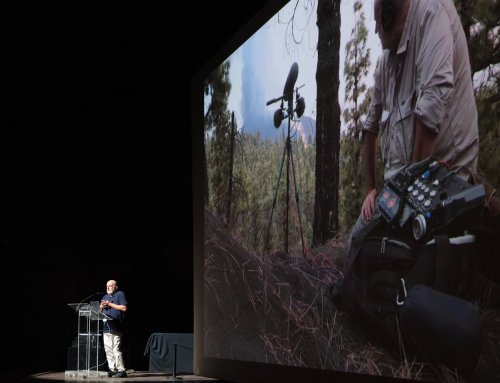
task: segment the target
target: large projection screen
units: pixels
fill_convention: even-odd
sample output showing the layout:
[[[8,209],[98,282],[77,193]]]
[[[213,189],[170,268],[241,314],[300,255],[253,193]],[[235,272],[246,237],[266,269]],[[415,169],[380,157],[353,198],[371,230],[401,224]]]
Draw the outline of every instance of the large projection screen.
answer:
[[[310,194],[299,197],[306,203],[300,205],[305,236],[311,236],[312,206],[306,205],[314,196],[314,188],[303,184],[312,183],[309,172],[314,171],[314,159],[310,147],[315,138],[315,119],[317,44],[317,3],[310,3],[312,10],[296,9],[295,26],[308,29],[300,32],[301,43],[297,44],[286,30],[296,3],[272,0],[220,50],[193,78],[192,88],[193,148],[194,273],[195,287],[195,374],[238,382],[371,381],[386,380],[371,374],[377,369],[346,373],[345,363],[362,364],[363,353],[378,352],[365,345],[358,352],[345,353],[344,359],[331,363],[340,347],[346,347],[349,339],[328,341],[326,333],[333,339],[334,333],[342,330],[328,291],[335,276],[312,287],[313,278],[301,277],[301,267],[287,265],[285,254],[279,251],[284,236],[277,233],[283,225],[282,193],[278,193],[276,207],[271,220],[270,207],[274,196],[288,128],[287,118],[277,130],[273,124],[273,115],[281,102],[266,106],[267,101],[281,96],[292,64],[296,62],[300,68],[295,87],[305,86],[298,91],[307,104],[300,123],[291,129],[293,160],[296,167],[296,183],[302,182],[301,192]],[[207,112],[207,97],[204,92],[204,82],[224,63],[229,61],[231,65],[226,70],[231,84],[226,111],[235,112],[236,137],[233,152],[233,184],[234,200],[245,200],[243,206],[232,206],[231,222],[240,232],[230,232],[226,221],[227,201],[221,202],[219,196],[213,196],[208,208],[204,207],[205,170],[204,155],[212,156],[207,175],[210,190],[214,195],[218,186],[225,188],[228,184],[217,185],[213,178],[229,177],[224,168],[215,169],[217,161],[213,159],[221,145],[214,136],[216,132],[206,132],[204,117]],[[270,220],[271,226],[265,258],[260,257],[263,238],[253,239],[247,234],[258,226],[265,227]],[[271,173],[259,166],[259,155],[272,152]],[[289,253],[296,253],[297,242],[291,226],[289,232]],[[279,191],[286,190],[286,162],[293,161],[288,157],[284,161]],[[254,203],[267,205],[260,217],[251,217]],[[255,183],[249,185],[240,177],[243,165],[248,178]],[[258,193],[262,201],[248,201],[248,193]],[[311,331],[311,326],[317,325],[322,321],[323,330]],[[229,120],[230,130],[224,133],[226,143],[232,129],[230,114]],[[246,145],[245,158],[241,161],[241,145]],[[251,235],[263,237],[262,230]],[[209,247],[218,254],[207,254]],[[258,186],[254,177],[262,177]],[[259,149],[259,139],[261,152],[249,153]],[[298,274],[291,279],[289,273]]]
[[[318,40],[317,1],[298,1],[272,0],[221,49],[203,67],[192,79],[192,108],[195,353],[194,364],[195,374],[237,382],[293,382],[316,381],[360,382],[440,380],[421,363],[404,360],[405,355],[396,356],[366,341],[334,304],[333,293],[345,263],[345,238],[308,251],[308,256],[304,257],[304,249],[312,248],[312,231],[315,195],[316,128]],[[345,45],[361,15],[353,10],[354,2],[342,3],[342,20],[338,100],[342,111],[348,107],[344,75]],[[305,99],[305,111],[300,118],[290,122],[286,117],[275,127],[275,113],[282,101],[265,104],[282,96],[289,74],[296,77],[293,104],[299,96]],[[362,6],[365,25],[369,33],[366,46],[371,52],[368,74],[364,80],[368,88],[373,86],[376,63],[382,52],[373,17],[373,1],[367,1]],[[289,133],[291,142],[290,155],[285,154],[285,144]],[[292,74],[294,63],[298,66],[298,74]],[[288,205],[286,199],[287,184],[290,195]]]

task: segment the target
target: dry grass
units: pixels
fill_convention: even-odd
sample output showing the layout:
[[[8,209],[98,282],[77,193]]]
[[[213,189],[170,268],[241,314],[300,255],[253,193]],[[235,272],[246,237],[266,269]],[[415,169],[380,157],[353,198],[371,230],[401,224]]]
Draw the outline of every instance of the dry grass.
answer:
[[[443,383],[465,383],[465,379],[464,381],[457,373],[450,370],[442,364],[438,364],[434,367],[437,369]]]
[[[390,376],[418,380],[433,380],[445,382],[465,382],[456,373],[441,365],[434,366],[409,360],[402,340],[400,340],[400,357],[396,359],[386,351],[367,342],[353,328],[344,315],[334,309],[330,294],[335,285],[340,285],[342,276],[331,269],[319,267],[315,270],[308,268],[300,252],[287,255],[280,254],[278,258],[246,253],[247,261],[239,261],[233,246],[234,242],[228,243],[221,240],[215,228],[211,226],[205,243],[213,250],[205,258],[205,285],[207,290],[214,294],[221,313],[230,328],[237,329],[241,315],[252,316],[258,325],[258,338],[267,354],[266,361],[283,365],[340,370],[357,373]],[[333,264],[344,261],[347,244],[347,235],[340,235],[332,239],[322,250],[325,256],[319,256],[318,251],[307,258],[310,265],[314,257],[320,260],[315,266],[324,264],[323,257]],[[484,321],[500,321],[498,310],[481,310]],[[240,304],[245,301],[251,306],[252,314],[240,311]],[[231,308],[224,307],[218,295],[223,293],[225,302],[231,301]],[[490,344],[495,353],[498,345]],[[235,292],[236,286],[240,288],[240,296]],[[337,248],[345,251],[335,252]]]
[[[419,371],[414,372],[418,365],[411,365],[401,368],[385,350],[360,341],[359,337],[353,338],[353,334],[344,315],[332,309],[331,302],[324,302],[328,299],[328,291],[335,283],[340,284],[341,274],[319,268],[315,273],[305,267],[300,254],[290,254],[287,266],[292,273],[301,282],[294,292],[290,282],[282,281],[273,274],[273,262],[268,258],[262,258],[258,277],[261,290],[257,294],[263,299],[262,303],[264,307],[273,306],[274,312],[286,313],[286,317],[281,319],[281,323],[286,325],[286,332],[282,334],[261,330],[260,338],[264,344],[265,348],[274,358],[277,364],[340,370],[351,372],[381,375],[379,362],[392,363],[389,367],[394,370],[396,376],[408,376],[419,379]],[[329,242],[325,249],[340,247],[344,249],[347,245],[347,238],[338,237]],[[273,303],[267,302],[268,296],[263,292],[270,288],[273,294]],[[307,289],[311,299],[305,300],[301,293]],[[336,260],[334,256],[325,257],[334,264]],[[269,314],[271,310],[263,310]],[[309,347],[314,347],[314,353]],[[304,350],[309,350],[306,356]],[[330,305],[326,310],[326,303]]]
[[[260,330],[259,338],[270,357],[278,364],[382,375],[378,363],[393,360],[384,350],[365,343],[360,344],[359,339],[354,339],[344,315],[333,309],[328,297],[328,291],[336,284],[340,284],[342,275],[320,266],[327,261],[334,265],[337,260],[335,253],[329,250],[336,248],[345,249],[347,245],[347,236],[338,236],[333,239],[322,249],[326,254],[318,257],[317,270],[312,270],[300,259],[304,256],[299,253],[289,254],[284,262],[278,262],[268,257],[249,255],[251,259],[243,263],[239,262],[233,254],[232,245],[222,241],[217,233],[218,229],[211,225],[208,229],[209,235],[205,237],[205,246],[213,250],[205,256],[205,284],[207,291],[214,295],[221,314],[232,328],[238,327],[238,301],[244,299],[250,302]],[[236,277],[240,284],[244,286],[245,297],[238,297],[231,282],[232,277]],[[233,301],[234,308],[229,311],[223,306],[222,299]],[[275,274],[285,269],[278,270],[278,265],[289,271],[288,280],[284,280],[282,274]]]
[[[347,247],[349,236],[348,234],[340,234],[340,233],[326,243],[325,247],[340,247],[344,249],[344,250],[348,248]]]
[[[385,352],[381,349],[368,344],[369,345],[365,345],[364,349],[359,352],[352,352],[347,355],[345,362],[345,371],[368,374],[377,375],[381,375],[381,372],[377,365],[377,362],[383,354]]]

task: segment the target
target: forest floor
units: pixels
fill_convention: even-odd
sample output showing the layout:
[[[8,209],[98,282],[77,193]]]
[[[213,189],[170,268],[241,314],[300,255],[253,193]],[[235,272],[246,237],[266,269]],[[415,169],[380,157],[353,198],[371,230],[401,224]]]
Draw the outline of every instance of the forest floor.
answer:
[[[205,208],[204,329],[204,355],[209,357],[360,373],[430,381],[466,382],[444,367],[407,359],[404,352],[392,353],[371,344],[333,303],[333,297],[341,280],[346,258],[346,241],[333,241],[320,250],[324,256],[316,256],[312,269],[313,257],[304,260],[301,254],[274,253],[265,258],[248,252],[230,235],[225,224]],[[475,374],[466,380],[471,383],[500,381],[500,309],[482,312],[484,329],[483,352]]]

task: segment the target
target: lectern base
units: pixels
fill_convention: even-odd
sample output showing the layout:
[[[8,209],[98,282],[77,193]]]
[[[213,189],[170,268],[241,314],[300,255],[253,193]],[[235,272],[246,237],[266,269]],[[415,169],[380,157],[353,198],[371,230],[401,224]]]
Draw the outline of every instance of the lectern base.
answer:
[[[92,371],[82,370],[78,371],[74,370],[66,370],[65,373],[65,378],[86,378],[90,377],[97,378],[106,378],[108,377],[108,373],[104,371]]]

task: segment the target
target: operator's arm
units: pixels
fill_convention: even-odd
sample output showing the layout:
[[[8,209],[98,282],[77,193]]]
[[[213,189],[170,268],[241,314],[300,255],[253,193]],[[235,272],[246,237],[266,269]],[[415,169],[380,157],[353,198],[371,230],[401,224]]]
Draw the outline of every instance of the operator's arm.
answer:
[[[417,100],[415,111],[417,117],[413,157],[411,162],[418,162],[433,155],[436,139],[446,114],[448,99],[454,88],[453,45],[454,40],[449,16],[440,2],[430,2],[420,28],[421,32],[420,44],[416,60]],[[451,139],[449,145],[451,146]]]
[[[387,51],[383,56],[380,65],[379,71],[376,77],[375,82],[374,89],[370,106],[363,129],[365,165],[365,188],[366,196],[362,206],[361,219],[370,221],[375,212],[376,182],[376,167],[377,141],[379,133],[380,125],[386,98],[384,88],[385,80],[384,75],[387,71],[386,64],[388,55]]]
[[[372,190],[376,188],[375,180],[376,176],[376,160],[377,140],[377,136],[369,131],[365,131],[365,140],[364,147],[365,165],[366,187],[366,195]]]
[[[412,163],[416,163],[419,162],[431,156],[433,153],[437,133],[427,127],[417,118],[414,148]]]
[[[366,197],[363,203],[361,216],[363,220],[370,220],[375,211],[376,186],[375,182],[376,174],[376,162],[377,140],[377,136],[369,131],[365,131],[364,140],[365,171],[366,181]]]

